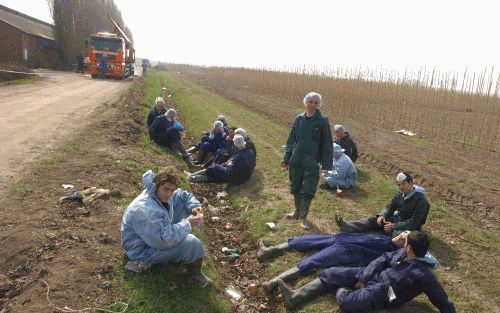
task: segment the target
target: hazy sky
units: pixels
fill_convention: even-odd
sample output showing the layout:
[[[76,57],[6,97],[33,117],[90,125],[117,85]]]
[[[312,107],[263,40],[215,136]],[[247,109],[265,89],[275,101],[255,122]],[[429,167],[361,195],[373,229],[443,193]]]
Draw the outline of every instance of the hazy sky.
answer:
[[[115,0],[122,12],[125,21],[133,32],[137,55],[155,60],[196,64],[259,67],[266,67],[304,64],[321,66],[325,65],[412,66],[438,66],[444,68],[480,67],[486,65],[500,65],[500,1],[420,0],[411,1],[399,0],[392,1],[320,0],[297,1],[265,0],[240,1],[236,0],[180,0],[176,1],[142,0]],[[50,21],[46,0],[0,0],[2,4],[46,21]]]

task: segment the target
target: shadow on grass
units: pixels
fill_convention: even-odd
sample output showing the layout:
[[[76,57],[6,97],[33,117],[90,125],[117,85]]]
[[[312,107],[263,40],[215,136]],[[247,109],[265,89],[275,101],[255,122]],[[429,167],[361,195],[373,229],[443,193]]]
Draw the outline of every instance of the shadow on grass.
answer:
[[[264,188],[264,175],[259,169],[255,169],[252,174],[250,180],[244,183],[240,184],[233,184],[229,185],[230,191],[232,194],[236,194],[240,197],[244,197],[251,201],[255,202],[261,199],[261,194]]]
[[[460,258],[459,252],[441,239],[427,232],[430,236],[431,242],[430,251],[438,260],[442,267],[452,267],[456,266],[459,262],[461,257]]]
[[[131,297],[128,312],[190,312],[194,313],[217,312],[227,312],[227,308],[217,297],[213,290],[200,288],[187,283],[185,278],[182,273],[183,266],[176,264],[155,265],[147,273],[135,273],[127,270],[123,270],[122,275],[126,286],[127,292]]]

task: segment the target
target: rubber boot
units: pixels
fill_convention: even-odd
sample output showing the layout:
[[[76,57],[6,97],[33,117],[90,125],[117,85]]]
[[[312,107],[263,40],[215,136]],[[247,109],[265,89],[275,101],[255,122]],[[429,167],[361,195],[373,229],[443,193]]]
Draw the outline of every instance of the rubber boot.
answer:
[[[189,182],[194,183],[204,183],[208,182],[208,176],[204,175],[193,175],[189,177]]]
[[[184,161],[187,165],[190,170],[199,170],[202,168],[194,164],[193,163],[190,159],[188,155],[186,155],[182,157]]]
[[[189,279],[193,282],[200,287],[204,288],[208,288],[214,286],[214,282],[209,278],[204,275],[201,271],[202,263],[203,263],[203,259],[199,259],[194,262],[190,264],[186,264],[187,273],[186,271],[186,273]]]
[[[319,278],[317,278],[309,283],[294,291],[287,287],[284,281],[280,279],[278,281],[279,287],[283,297],[285,307],[289,310],[294,310],[303,304],[312,300],[328,292]]]
[[[287,213],[286,216],[287,218],[294,219],[299,219],[300,214],[301,210],[302,200],[302,196],[298,195],[299,194],[294,194],[294,203],[295,209],[293,213]]]
[[[278,286],[278,281],[281,280],[285,282],[289,282],[295,280],[301,276],[299,268],[296,266],[292,268],[269,280],[269,281],[262,283],[262,286],[267,295],[270,295]]]
[[[191,155],[199,150],[199,147],[195,146],[193,146],[189,148],[186,151],[189,155]]]
[[[260,262],[264,262],[274,258],[282,254],[282,252],[287,251],[289,250],[288,243],[288,242],[283,243],[275,246],[266,247],[262,240],[260,240],[259,243],[259,249],[257,254],[257,258]]]
[[[309,223],[307,221],[307,217],[311,204],[313,197],[303,197],[302,200],[300,212],[299,223],[300,227],[306,230],[310,229]]]

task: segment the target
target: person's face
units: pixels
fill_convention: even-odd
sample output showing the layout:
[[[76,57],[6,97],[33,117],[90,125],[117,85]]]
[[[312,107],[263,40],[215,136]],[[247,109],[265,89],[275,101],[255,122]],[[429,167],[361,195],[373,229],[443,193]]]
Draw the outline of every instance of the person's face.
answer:
[[[412,232],[410,231],[405,231],[400,234],[392,239],[393,243],[400,247],[404,247],[406,243],[406,240],[407,236]]]
[[[413,186],[412,182],[404,181],[400,182],[397,182],[397,185],[399,189],[402,193],[407,193],[412,191],[413,190]]]
[[[335,135],[337,138],[341,138],[343,136],[343,132],[342,132],[339,130],[335,130]]]
[[[163,203],[164,203],[168,202],[171,197],[173,193],[176,189],[177,187],[173,184],[167,182],[159,187],[156,191],[156,194],[159,200]]]
[[[313,97],[309,101],[308,99],[307,106],[307,111],[310,112],[314,112],[318,107],[319,103],[317,99]]]
[[[228,132],[228,137],[231,139],[233,139],[235,135],[235,131],[230,129]]]
[[[156,104],[156,108],[159,110],[164,110],[165,106],[164,102],[157,102]]]

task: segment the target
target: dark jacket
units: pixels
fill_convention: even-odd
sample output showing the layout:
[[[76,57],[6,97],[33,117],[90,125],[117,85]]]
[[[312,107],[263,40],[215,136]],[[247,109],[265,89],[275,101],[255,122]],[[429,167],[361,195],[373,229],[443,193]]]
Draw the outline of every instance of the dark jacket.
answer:
[[[333,143],[330,126],[327,117],[322,116],[321,111],[317,110],[312,117],[308,118],[305,112],[297,116],[295,120],[288,138],[285,149],[285,153],[281,163],[292,166],[303,166],[305,167],[320,163],[322,166],[323,170],[332,170],[333,148]]]
[[[357,147],[355,143],[352,139],[352,138],[347,131],[345,136],[339,139],[337,144],[338,144],[345,150],[344,153],[351,159],[353,163],[355,163],[358,157],[358,152]]]
[[[209,178],[209,182],[222,183],[242,183],[246,181],[250,178],[255,167],[255,156],[252,150],[247,147],[244,149],[239,151],[232,160],[231,165],[224,164],[220,165],[218,164],[212,165],[206,169],[206,174]]]
[[[160,115],[154,119],[149,129],[149,133],[150,137],[156,144],[165,146],[169,146],[175,143],[180,141],[181,137],[179,130],[175,126],[174,128],[175,121],[168,121],[165,115]]]
[[[154,119],[159,116],[165,113],[165,110],[159,111],[154,105],[148,115],[147,120],[147,124],[149,128],[153,122]]]
[[[393,308],[397,308],[408,302],[422,293],[425,293],[433,305],[438,308],[441,313],[456,313],[453,303],[449,301],[447,294],[423,261],[418,259],[408,259],[403,248],[393,252],[387,252],[373,261],[366,267],[358,272],[357,279],[366,285],[370,282],[381,283],[387,284],[393,288],[396,298],[389,304]]]
[[[384,216],[386,220],[392,223],[393,228],[393,232],[400,232],[406,230],[420,230],[425,223],[430,207],[430,205],[425,196],[422,192],[415,190],[411,196],[405,200],[404,196],[401,192],[397,192],[393,199],[387,205],[385,209],[380,212],[377,216]]]
[[[248,136],[246,139],[245,137],[246,147],[250,148],[253,152],[255,157],[257,157],[256,148],[254,144]]]

